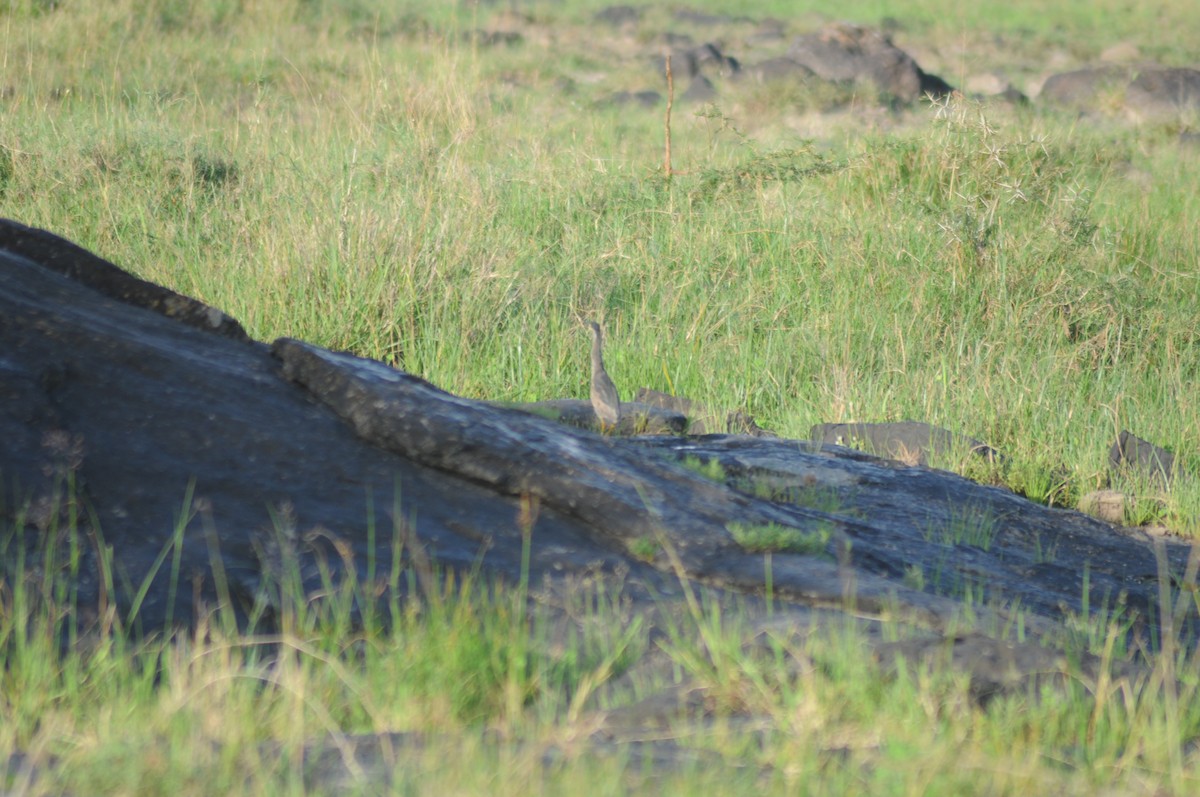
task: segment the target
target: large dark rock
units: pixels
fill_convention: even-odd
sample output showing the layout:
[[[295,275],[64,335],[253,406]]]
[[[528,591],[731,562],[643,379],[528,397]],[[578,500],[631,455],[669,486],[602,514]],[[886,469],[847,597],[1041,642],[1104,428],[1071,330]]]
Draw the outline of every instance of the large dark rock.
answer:
[[[1053,75],[1046,79],[1038,96],[1039,101],[1068,108],[1082,110],[1096,110],[1104,93],[1117,91],[1128,79],[1128,70],[1112,65],[1096,66]]]
[[[765,84],[781,81],[804,82],[815,76],[814,71],[792,58],[785,56],[772,58],[746,66],[737,77],[742,81]]]
[[[826,80],[854,82],[869,81],[883,94],[903,103],[913,102],[928,94],[939,98],[953,90],[942,78],[925,73],[910,55],[895,46],[889,37],[879,32],[855,25],[837,22],[816,32],[798,37],[787,52],[788,58],[810,69],[818,76]]]
[[[1133,112],[1148,116],[1162,116],[1200,110],[1200,70],[1185,68],[1143,69],[1126,89],[1126,105]]]
[[[1161,564],[1149,539],[1072,512],[1051,509],[953,475],[816,443],[743,436],[606,438],[526,412],[456,397],[416,377],[367,360],[283,338],[270,347],[248,339],[230,319],[213,309],[136,279],[64,240],[11,222],[0,222],[0,466],[4,533],[23,535],[29,551],[76,540],[82,557],[71,571],[84,625],[106,601],[116,601],[120,619],[144,631],[190,621],[219,603],[266,628],[272,623],[283,569],[296,568],[301,588],[315,596],[350,573],[380,598],[408,589],[408,580],[389,581],[392,564],[435,578],[428,563],[555,587],[612,576],[634,605],[654,609],[679,591],[680,577],[720,595],[762,595],[769,575],[776,610],[798,618],[818,606],[904,618],[936,636],[961,621],[967,596],[971,613],[1004,622],[1019,603],[1027,633],[1045,642],[1062,633],[1061,616],[1107,602],[1138,618],[1129,632],[1151,640],[1161,565],[1176,583],[1184,579],[1187,547],[1164,544]],[[775,543],[739,543],[745,532],[766,531]],[[1191,615],[1179,626],[1190,641]],[[104,590],[107,572],[118,593]]]
[[[1044,82],[1039,98],[1044,103],[1082,111],[1098,111],[1123,109],[1136,117],[1168,117],[1200,109],[1200,70],[1185,68],[1165,68],[1148,65],[1137,70],[1127,67],[1107,64],[1054,75]]]
[[[1175,456],[1170,452],[1136,436],[1126,430],[1122,430],[1110,450],[1109,457],[1110,469],[1117,474],[1132,474],[1146,478],[1163,486],[1168,486],[1175,476]]]

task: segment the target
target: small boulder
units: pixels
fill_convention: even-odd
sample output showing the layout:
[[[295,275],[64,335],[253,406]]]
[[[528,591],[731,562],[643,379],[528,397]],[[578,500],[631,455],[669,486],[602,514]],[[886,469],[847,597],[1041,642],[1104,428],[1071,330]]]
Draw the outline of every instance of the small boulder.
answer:
[[[1115,490],[1106,489],[1094,491],[1083,496],[1079,499],[1078,506],[1079,511],[1109,523],[1120,525],[1124,524],[1126,516],[1126,509],[1129,503],[1129,497],[1123,493]]]
[[[1011,87],[1011,83],[1002,76],[994,72],[988,72],[970,76],[965,81],[964,88],[967,93],[974,95],[999,95]]]
[[[1200,70],[1185,68],[1155,69],[1143,71],[1130,83],[1126,91],[1126,106],[1132,112],[1145,116],[1167,116],[1183,112],[1200,110]]]
[[[593,21],[619,28],[621,27],[634,26],[641,20],[643,9],[627,5],[612,5],[597,11],[593,16]]]
[[[634,401],[640,406],[654,407],[668,413],[680,415],[686,419],[686,430],[688,434],[697,435],[720,433],[774,437],[774,434],[760,427],[750,415],[741,411],[730,411],[722,418],[720,412],[709,409],[688,398],[670,395],[650,388],[642,387],[638,391]]]
[[[1105,92],[1117,90],[1127,77],[1126,70],[1112,66],[1102,66],[1082,69],[1053,75],[1045,80],[1038,96],[1039,100],[1052,105],[1083,110],[1094,110],[1099,104],[1100,99]]]
[[[943,455],[959,449],[964,449],[993,461],[1001,460],[1002,454],[981,441],[921,422],[908,422],[817,424],[810,429],[810,439],[814,442],[848,447],[856,445],[877,456],[891,458],[911,465],[925,465],[930,454]]]
[[[823,79],[835,81],[867,81],[875,85],[879,91],[901,102],[913,102],[925,95],[944,96],[954,89],[939,77],[925,73],[911,56],[894,45],[888,35],[856,25],[839,23],[797,38],[788,51],[787,56],[810,69]]]
[[[1109,461],[1111,471],[1136,474],[1157,482],[1163,486],[1168,486],[1174,477],[1175,469],[1175,456],[1170,452],[1136,436],[1126,430],[1122,430],[1110,450]]]
[[[1133,63],[1139,60],[1141,56],[1139,48],[1131,42],[1127,41],[1122,41],[1110,46],[1100,53],[1099,60],[1105,63],[1118,64],[1128,64]]]

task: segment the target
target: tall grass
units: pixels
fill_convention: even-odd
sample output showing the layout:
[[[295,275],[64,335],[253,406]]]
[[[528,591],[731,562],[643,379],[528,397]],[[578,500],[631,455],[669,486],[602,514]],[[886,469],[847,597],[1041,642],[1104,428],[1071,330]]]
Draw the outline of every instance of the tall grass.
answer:
[[[1125,647],[1130,618],[1102,609],[1079,617],[1060,665],[1036,682],[979,707],[965,675],[944,664],[900,660],[894,675],[884,676],[869,653],[881,637],[897,641],[923,632],[898,625],[876,630],[843,614],[818,622],[778,606],[771,617],[682,581],[687,600],[660,598],[648,614],[633,611],[615,583],[602,582],[554,591],[488,581],[475,574],[400,574],[408,583],[426,585],[406,599],[374,604],[370,587],[352,578],[329,583],[319,599],[296,592],[285,580],[272,598],[287,622],[270,633],[231,633],[217,605],[184,632],[135,639],[136,618],[100,625],[64,646],[64,629],[81,618],[69,588],[73,581],[71,545],[39,554],[42,567],[31,567],[16,526],[0,527],[0,658],[0,785],[16,793],[315,793],[376,792],[389,778],[397,790],[486,790],[503,794],[586,787],[599,793],[666,787],[679,793],[754,788],[774,793],[989,793],[1086,793],[1105,786],[1121,793],[1188,793],[1197,786],[1189,744],[1200,732],[1197,653],[1164,644],[1148,670],[1131,665],[1135,652]],[[594,745],[612,739],[622,744],[598,758]],[[1078,663],[1091,654],[1102,664],[1090,673]],[[73,526],[59,529],[64,543],[82,531]],[[1015,640],[1019,624],[997,632]],[[1178,610],[1165,592],[1164,614]]]

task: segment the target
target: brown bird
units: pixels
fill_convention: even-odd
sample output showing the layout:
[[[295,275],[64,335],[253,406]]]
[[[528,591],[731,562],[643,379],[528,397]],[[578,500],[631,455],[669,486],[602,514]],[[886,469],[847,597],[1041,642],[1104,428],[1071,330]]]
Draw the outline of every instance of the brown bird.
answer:
[[[600,421],[602,430],[608,427],[616,427],[620,417],[620,400],[615,386],[605,369],[602,357],[602,333],[598,324],[592,321],[588,321],[593,337],[591,356],[591,365],[592,371],[590,397],[595,414]]]

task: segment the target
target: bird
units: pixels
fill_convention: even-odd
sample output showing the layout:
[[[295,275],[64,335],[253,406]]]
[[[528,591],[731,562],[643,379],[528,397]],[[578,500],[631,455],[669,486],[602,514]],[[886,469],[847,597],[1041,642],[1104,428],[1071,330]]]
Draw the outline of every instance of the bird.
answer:
[[[591,367],[592,371],[590,397],[595,414],[600,421],[602,430],[608,427],[615,427],[620,419],[620,400],[615,386],[605,369],[602,357],[602,331],[595,321],[586,322],[592,331]]]

